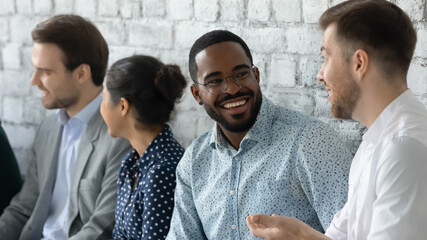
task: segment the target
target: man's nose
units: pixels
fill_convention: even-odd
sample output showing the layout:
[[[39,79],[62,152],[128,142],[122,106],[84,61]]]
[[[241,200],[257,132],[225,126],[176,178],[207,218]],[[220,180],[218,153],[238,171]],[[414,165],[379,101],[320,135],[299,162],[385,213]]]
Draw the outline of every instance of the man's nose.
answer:
[[[322,82],[324,80],[323,76],[323,72],[324,71],[320,70],[317,75],[316,77],[317,81]]]
[[[40,81],[38,72],[36,71],[34,71],[31,77],[30,83],[34,86],[34,85],[38,85]]]
[[[232,95],[233,95],[238,92],[241,88],[241,87],[231,75],[230,77],[226,77],[225,79],[227,86],[225,90],[223,91],[228,93]]]

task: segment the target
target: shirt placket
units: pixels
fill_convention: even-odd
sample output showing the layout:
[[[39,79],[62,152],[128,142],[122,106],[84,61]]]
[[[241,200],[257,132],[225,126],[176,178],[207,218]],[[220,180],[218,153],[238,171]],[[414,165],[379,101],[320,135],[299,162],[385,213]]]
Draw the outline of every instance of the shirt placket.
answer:
[[[241,154],[237,153],[238,154],[234,153],[235,154],[230,154],[232,162],[231,174],[230,187],[229,194],[231,199],[230,204],[231,202],[232,222],[232,223],[230,227],[232,231],[233,239],[240,239],[239,225],[238,204],[238,193],[239,195],[238,189],[240,177],[241,167]]]

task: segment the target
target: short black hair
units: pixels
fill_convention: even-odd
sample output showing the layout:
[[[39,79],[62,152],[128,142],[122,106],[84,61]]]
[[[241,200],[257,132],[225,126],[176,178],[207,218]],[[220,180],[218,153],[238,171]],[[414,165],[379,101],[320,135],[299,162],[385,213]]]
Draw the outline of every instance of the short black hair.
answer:
[[[106,86],[110,94],[110,97],[113,103],[118,103],[122,97],[126,99],[135,107],[138,114],[138,120],[147,125],[163,124],[169,121],[171,113],[174,108],[175,102],[180,99],[186,86],[186,81],[177,65],[165,64],[153,57],[142,55],[136,55],[116,61],[107,72],[107,79]]]
[[[253,59],[250,51],[247,45],[242,38],[231,32],[226,30],[214,30],[203,35],[197,39],[191,48],[189,55],[189,69],[190,75],[192,79],[196,84],[197,80],[197,74],[198,68],[195,59],[196,55],[203,50],[208,47],[215,44],[228,41],[235,42],[241,45],[250,61],[253,65]]]

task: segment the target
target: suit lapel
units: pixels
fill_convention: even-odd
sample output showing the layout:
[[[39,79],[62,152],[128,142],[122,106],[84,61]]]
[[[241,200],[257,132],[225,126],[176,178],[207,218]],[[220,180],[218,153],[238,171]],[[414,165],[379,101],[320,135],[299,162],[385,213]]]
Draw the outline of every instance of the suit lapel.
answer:
[[[97,141],[101,128],[102,128],[103,120],[98,110],[89,122],[85,130],[82,134],[81,141],[79,145],[77,157],[74,170],[73,178],[71,184],[71,188],[77,192],[77,189],[88,161],[94,149],[95,142]]]
[[[58,159],[58,155],[61,142],[62,133],[63,127],[59,124],[50,131],[48,131],[46,137],[41,139],[47,140],[40,152],[41,153],[45,152],[47,154],[41,157],[41,161],[49,160],[51,162],[47,164],[37,165],[40,166],[46,166],[46,168],[38,172],[39,176],[38,175],[39,181],[43,179],[40,175],[44,175],[48,177],[43,180],[43,184],[41,188],[38,200],[31,217],[32,224],[29,225],[29,229],[22,232],[23,234],[20,239],[32,239],[36,236],[41,236],[49,211],[55,181],[57,173]],[[51,149],[51,145],[47,144],[49,142],[55,142],[55,147]]]

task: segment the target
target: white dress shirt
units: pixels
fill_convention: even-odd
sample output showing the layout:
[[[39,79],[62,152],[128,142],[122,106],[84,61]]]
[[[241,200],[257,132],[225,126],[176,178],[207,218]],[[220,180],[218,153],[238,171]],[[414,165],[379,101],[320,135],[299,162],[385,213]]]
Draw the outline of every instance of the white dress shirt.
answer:
[[[350,171],[348,200],[344,208],[336,214],[330,226],[325,234],[334,240],[346,239],[351,240],[381,239],[398,240],[427,239],[427,111],[424,105],[419,102],[410,90],[407,90],[386,107],[363,137],[363,140],[354,158]]]
[[[59,240],[68,238],[68,224],[67,220],[68,214],[69,194],[74,167],[82,134],[91,118],[99,108],[102,99],[100,94],[78,113],[70,119],[64,108],[58,111],[58,121],[63,125],[63,129],[60,148],[59,150],[57,174],[50,204],[49,214],[43,229],[43,240]]]

